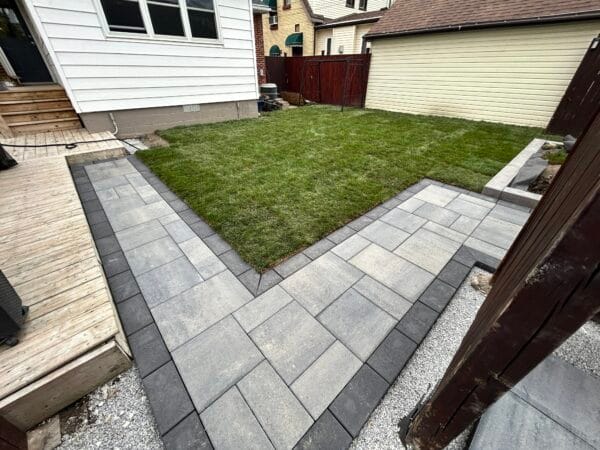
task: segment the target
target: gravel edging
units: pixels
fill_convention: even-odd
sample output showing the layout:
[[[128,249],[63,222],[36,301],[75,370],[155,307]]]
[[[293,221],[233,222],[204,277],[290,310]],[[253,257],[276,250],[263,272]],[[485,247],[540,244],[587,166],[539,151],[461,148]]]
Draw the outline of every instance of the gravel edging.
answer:
[[[62,441],[58,449],[65,450],[98,449],[132,449],[159,450],[164,448],[160,438],[148,400],[145,394],[137,368],[133,367],[97,389],[75,404],[83,403],[84,407],[79,408],[84,413],[65,419],[61,417],[61,429],[70,428],[76,428],[62,435]]]
[[[487,295],[471,287],[470,280],[476,275],[489,273],[482,269],[475,267],[466,279],[397,379],[352,444],[351,449],[362,450],[405,449],[398,435],[398,421],[411,412],[424,393],[428,392],[439,382]],[[600,355],[597,351],[600,346],[600,323],[588,322],[558,349],[553,354],[590,374],[600,378]],[[469,427],[449,445],[447,449],[460,450],[467,448],[473,427]]]

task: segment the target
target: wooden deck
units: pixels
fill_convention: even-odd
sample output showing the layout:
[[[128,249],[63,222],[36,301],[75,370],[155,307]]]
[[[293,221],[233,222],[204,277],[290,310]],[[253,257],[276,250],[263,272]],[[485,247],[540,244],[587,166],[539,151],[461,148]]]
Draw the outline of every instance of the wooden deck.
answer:
[[[68,157],[71,163],[83,162],[90,159],[97,159],[100,155],[105,158],[122,155],[124,150],[121,142],[115,139],[114,135],[110,132],[91,133],[83,128],[79,130],[63,130],[1,139],[2,143],[8,145],[4,148],[19,162],[35,159],[61,156]],[[79,144],[74,148],[70,149],[61,144],[76,142],[91,142],[89,143]],[[32,145],[41,147],[35,148],[27,147]],[[103,141],[105,142],[92,142],[92,141]]]
[[[24,431],[76,400],[130,365],[129,352],[92,237],[64,155],[83,158],[102,152],[102,148],[81,146],[71,150],[58,148],[38,151],[34,149],[9,150],[21,164],[9,170],[0,172],[0,267],[30,310],[24,328],[19,335],[20,343],[14,347],[0,346],[0,415]],[[113,141],[106,151],[116,150]],[[25,142],[36,141],[37,137],[29,137]]]

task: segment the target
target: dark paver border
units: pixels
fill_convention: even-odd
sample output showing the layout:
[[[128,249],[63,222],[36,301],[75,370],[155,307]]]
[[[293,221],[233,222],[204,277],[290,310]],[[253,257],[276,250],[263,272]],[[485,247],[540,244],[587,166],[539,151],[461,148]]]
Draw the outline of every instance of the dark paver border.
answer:
[[[211,443],[151,314],[146,308],[132,308],[129,304],[141,305],[143,297],[84,168],[88,163],[69,166],[105,270],[113,297],[155,417],[165,448],[212,448]],[[473,267],[477,266],[491,272],[495,271],[501,261],[486,254],[462,245],[453,257],[342,390],[296,445],[297,449],[317,449],[321,443],[329,443],[328,448],[348,448],[428,333]],[[135,156],[130,155],[127,159],[181,218],[255,297],[276,285],[403,202],[429,185],[437,185],[462,193],[488,200],[486,196],[427,179],[418,182],[274,267],[261,274],[249,266],[231,246],[182,201]],[[528,211],[530,209],[499,201],[495,203]],[[175,410],[170,403],[173,398],[178,398]],[[169,383],[164,383],[165,373],[169,376]],[[94,163],[106,162],[112,159],[105,159]],[[164,411],[172,411],[167,418]],[[438,291],[432,295],[434,287]]]
[[[144,389],[150,403],[160,437],[167,450],[189,448],[209,450],[213,448],[209,438],[193,405],[188,392],[150,312],[125,257],[94,190],[90,190],[91,183],[83,166],[95,163],[101,163],[120,158],[112,158],[83,164],[70,165],[70,170],[95,242],[121,322],[140,375]]]

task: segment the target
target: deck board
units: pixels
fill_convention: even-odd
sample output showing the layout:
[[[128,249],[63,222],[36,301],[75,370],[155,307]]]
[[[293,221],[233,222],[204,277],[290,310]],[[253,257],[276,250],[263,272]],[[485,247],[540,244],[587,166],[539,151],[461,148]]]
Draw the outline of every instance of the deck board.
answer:
[[[107,132],[91,133],[85,129],[69,129],[43,133],[22,135],[11,138],[7,138],[3,139],[3,143],[9,145],[5,148],[17,162],[43,158],[49,158],[59,156],[69,156],[97,152],[108,152],[123,149],[122,142],[115,140],[114,134]],[[64,146],[54,146],[49,144],[80,142],[101,140],[103,139],[110,139],[105,142],[91,142],[77,145],[74,149],[68,149]],[[27,145],[42,145],[37,148],[20,147]]]
[[[0,174],[0,267],[30,310],[24,328],[19,335],[20,343],[14,347],[0,346],[0,412],[13,410],[13,397],[22,405],[18,392],[31,392],[31,385],[45,386],[44,378],[52,379],[52,375],[110,341],[120,341],[121,330],[100,262],[65,156],[52,156],[61,153],[68,154],[70,150],[52,151],[9,148],[10,152],[21,164]],[[44,143],[68,137],[72,139],[93,135],[84,130],[69,130],[68,134],[61,132],[39,136],[20,136],[11,140],[21,143]],[[77,147],[76,152],[97,151],[98,147],[87,143],[85,148]],[[18,417],[26,417],[19,408]],[[70,398],[66,391],[65,399]]]

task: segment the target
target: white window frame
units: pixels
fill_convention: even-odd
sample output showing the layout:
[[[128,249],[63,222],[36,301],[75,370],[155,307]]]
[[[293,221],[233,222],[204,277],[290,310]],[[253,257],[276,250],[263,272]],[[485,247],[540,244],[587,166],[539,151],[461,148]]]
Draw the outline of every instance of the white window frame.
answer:
[[[216,24],[217,38],[203,38],[193,37],[191,31],[191,26],[188,14],[186,0],[179,0],[178,5],[180,12],[185,36],[175,36],[155,34],[147,2],[149,0],[136,0],[139,4],[142,18],[147,33],[133,33],[111,30],[106,17],[100,0],[94,0],[95,7],[101,23],[105,37],[112,40],[143,41],[158,41],[168,43],[177,44],[196,43],[210,45],[223,45],[221,22],[219,14],[218,0],[213,0],[215,20]],[[164,6],[171,6],[164,3]],[[194,9],[203,10],[199,8],[192,8]]]

